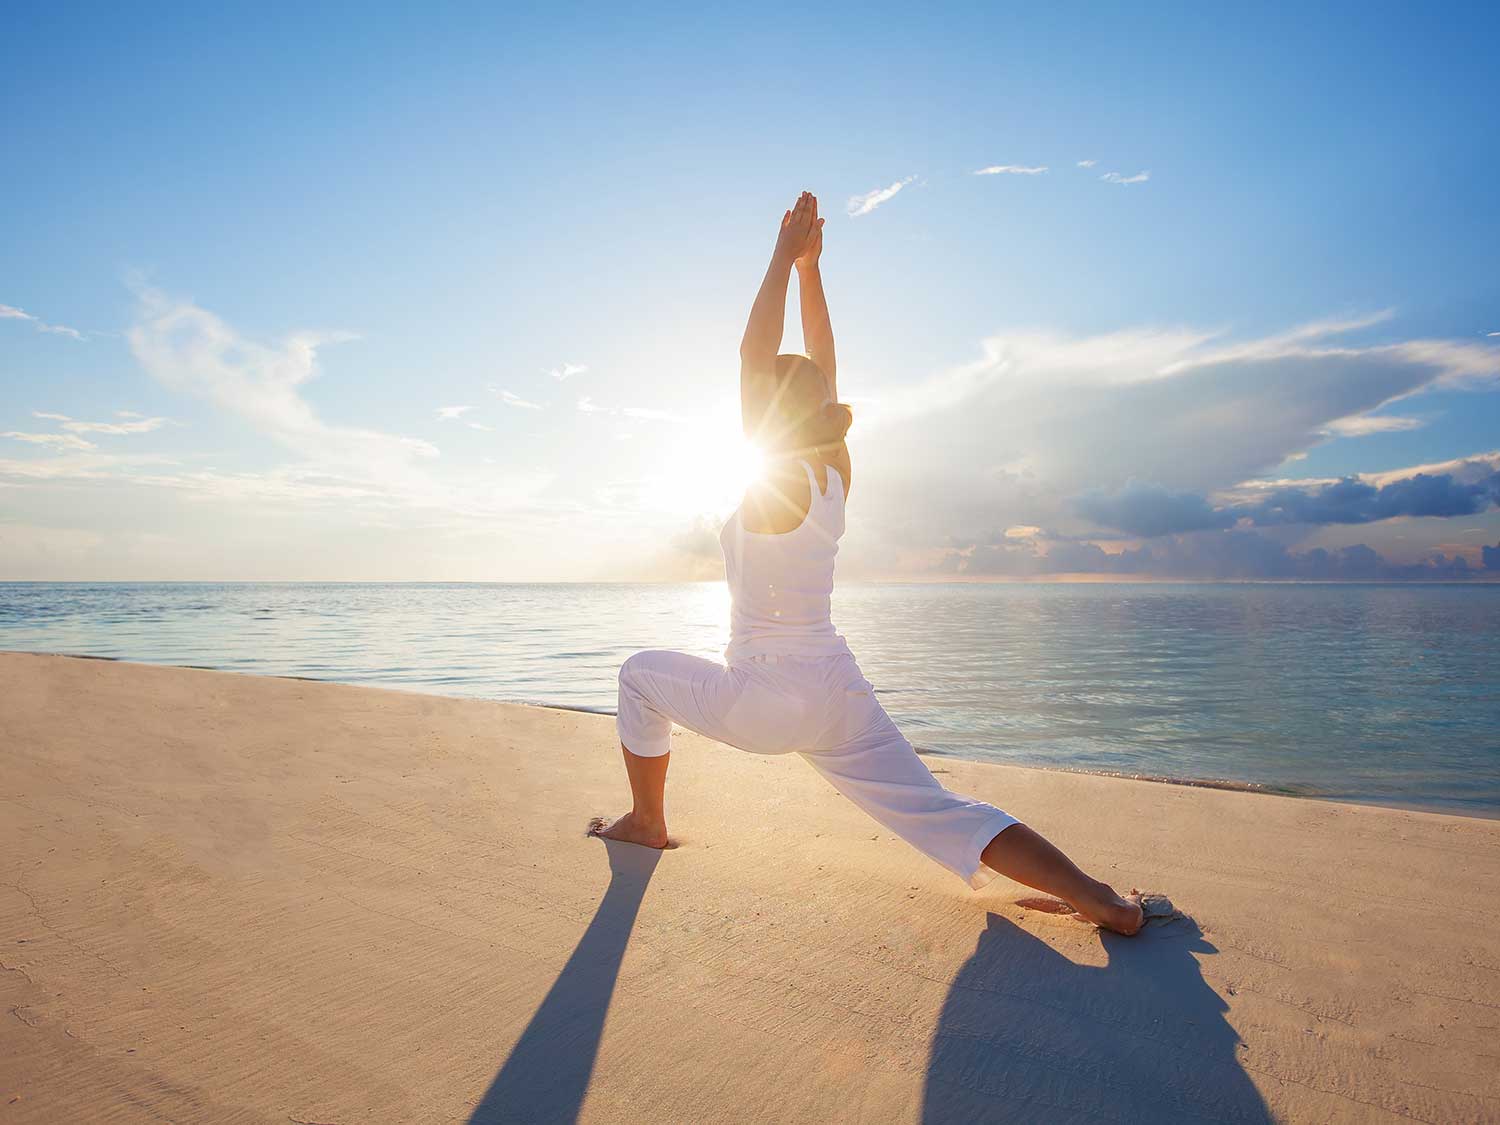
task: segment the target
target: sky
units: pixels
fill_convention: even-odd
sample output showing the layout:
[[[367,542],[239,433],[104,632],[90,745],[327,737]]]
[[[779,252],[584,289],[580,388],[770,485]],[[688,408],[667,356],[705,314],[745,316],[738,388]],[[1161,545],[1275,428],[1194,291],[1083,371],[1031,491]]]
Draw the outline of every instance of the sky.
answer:
[[[1500,114],[1500,10],[1484,5],[715,5],[101,5],[9,4],[0,56],[0,580],[635,580],[721,577],[716,533],[754,467],[737,419],[738,342],[783,210],[809,189],[826,217],[823,262],[855,468],[841,576],[919,579],[1500,579]],[[802,349],[794,285],[783,351]]]

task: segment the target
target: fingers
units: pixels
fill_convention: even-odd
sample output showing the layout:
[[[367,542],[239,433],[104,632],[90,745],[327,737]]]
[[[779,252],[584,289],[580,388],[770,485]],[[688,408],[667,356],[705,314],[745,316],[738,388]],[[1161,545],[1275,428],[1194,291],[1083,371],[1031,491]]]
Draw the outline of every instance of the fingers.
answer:
[[[805,247],[821,240],[821,230],[824,220],[817,215],[817,199],[811,192],[803,191],[799,196],[793,207],[784,212],[781,227],[783,237],[795,240],[801,239]]]
[[[803,191],[799,197],[791,212],[790,225],[810,232],[816,221],[816,198],[809,192]]]

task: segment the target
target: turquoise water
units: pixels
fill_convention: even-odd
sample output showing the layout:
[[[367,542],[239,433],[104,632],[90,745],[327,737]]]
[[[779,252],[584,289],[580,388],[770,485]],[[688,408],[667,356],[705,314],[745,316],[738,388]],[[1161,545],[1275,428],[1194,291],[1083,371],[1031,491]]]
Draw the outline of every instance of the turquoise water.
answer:
[[[834,616],[890,713],[922,750],[977,760],[1259,785],[1281,792],[1500,816],[1500,586],[853,584],[837,591]],[[639,647],[668,647],[716,658],[727,639],[727,595],[723,584],[660,585],[312,584],[20,584],[0,584],[0,649],[74,653],[611,711],[617,665]]]

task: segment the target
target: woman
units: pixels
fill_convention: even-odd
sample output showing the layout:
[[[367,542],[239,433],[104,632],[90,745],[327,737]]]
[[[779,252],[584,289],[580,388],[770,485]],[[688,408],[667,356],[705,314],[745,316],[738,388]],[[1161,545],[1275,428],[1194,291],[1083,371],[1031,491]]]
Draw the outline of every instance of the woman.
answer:
[[[823,224],[815,197],[805,192],[782,220],[770,266],[755,300],[741,347],[741,401],[746,434],[766,451],[768,469],[721,532],[731,597],[731,638],[724,665],[675,652],[646,651],[631,656],[620,669],[617,722],[634,808],[610,824],[595,820],[591,833],[658,849],[668,845],[664,796],[672,723],[752,753],[799,753],[839,790],[883,825],[978,888],[999,873],[1055,896],[1098,925],[1127,935],[1139,931],[1143,918],[1139,895],[1126,898],[1086,874],[1040,835],[991,805],[950,792],[935,779],[880,705],[829,615],[834,566],[852,476],[845,438],[853,416],[837,399],[833,336],[819,271]],[[779,355],[787,290],[794,265],[798,273],[806,355]]]

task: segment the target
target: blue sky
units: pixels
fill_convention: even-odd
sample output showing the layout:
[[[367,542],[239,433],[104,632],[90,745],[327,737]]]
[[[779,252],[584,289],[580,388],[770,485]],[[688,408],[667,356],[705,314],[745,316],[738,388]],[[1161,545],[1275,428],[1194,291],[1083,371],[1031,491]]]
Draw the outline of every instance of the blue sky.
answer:
[[[555,579],[712,576],[715,526],[737,500],[736,345],[782,209],[807,187],[828,215],[824,264],[859,475],[843,566],[850,576],[1439,577],[1478,572],[1500,535],[1500,282],[1496,276],[1500,17],[1487,7],[1353,6],[1022,6],[614,7],[15,5],[0,48],[0,307],[0,578]],[[785,347],[800,347],[793,300]]]

